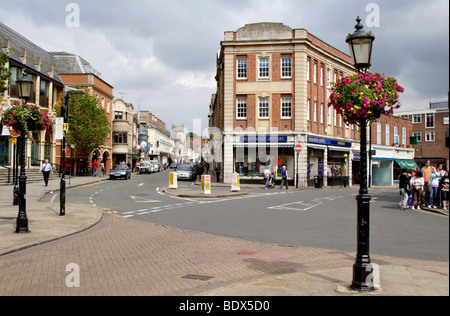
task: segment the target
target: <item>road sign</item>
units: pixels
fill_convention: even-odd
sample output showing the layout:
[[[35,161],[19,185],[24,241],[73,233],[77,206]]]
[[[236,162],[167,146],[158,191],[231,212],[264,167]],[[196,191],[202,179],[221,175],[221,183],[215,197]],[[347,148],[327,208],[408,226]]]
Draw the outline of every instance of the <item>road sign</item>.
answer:
[[[299,144],[294,147],[296,148],[294,148],[296,153],[300,153],[302,150],[302,146]]]

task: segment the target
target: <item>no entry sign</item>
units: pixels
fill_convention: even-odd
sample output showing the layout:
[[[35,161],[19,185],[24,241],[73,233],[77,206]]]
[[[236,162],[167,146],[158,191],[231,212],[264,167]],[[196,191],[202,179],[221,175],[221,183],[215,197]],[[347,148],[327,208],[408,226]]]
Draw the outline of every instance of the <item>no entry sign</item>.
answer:
[[[296,148],[294,148],[296,153],[300,153],[302,150],[302,146],[299,144],[294,147]]]

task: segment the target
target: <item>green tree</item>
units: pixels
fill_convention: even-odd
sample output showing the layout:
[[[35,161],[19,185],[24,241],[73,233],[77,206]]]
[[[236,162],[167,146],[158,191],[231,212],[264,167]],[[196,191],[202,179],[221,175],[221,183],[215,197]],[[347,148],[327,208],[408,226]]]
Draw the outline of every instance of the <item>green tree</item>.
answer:
[[[8,82],[11,76],[11,72],[9,68],[10,67],[6,67],[6,63],[8,63],[9,59],[9,54],[7,53],[0,53],[0,94],[3,95],[4,91],[8,90]]]
[[[74,155],[75,159],[78,157],[87,157],[93,152],[101,147],[105,142],[107,137],[111,131],[109,119],[105,109],[99,106],[99,99],[87,93],[83,95],[71,95],[69,103],[69,132],[66,139],[69,144],[73,144],[75,146]],[[58,117],[61,112],[61,105],[56,105],[55,109]],[[64,97],[61,94],[62,105]]]

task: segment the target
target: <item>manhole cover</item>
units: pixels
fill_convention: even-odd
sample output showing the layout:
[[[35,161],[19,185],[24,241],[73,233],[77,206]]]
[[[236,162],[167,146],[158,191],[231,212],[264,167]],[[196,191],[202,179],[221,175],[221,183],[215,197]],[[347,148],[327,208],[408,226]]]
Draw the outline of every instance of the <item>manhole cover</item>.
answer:
[[[188,274],[188,275],[181,277],[185,279],[198,280],[203,281],[207,281],[213,278],[214,277],[204,275]]]

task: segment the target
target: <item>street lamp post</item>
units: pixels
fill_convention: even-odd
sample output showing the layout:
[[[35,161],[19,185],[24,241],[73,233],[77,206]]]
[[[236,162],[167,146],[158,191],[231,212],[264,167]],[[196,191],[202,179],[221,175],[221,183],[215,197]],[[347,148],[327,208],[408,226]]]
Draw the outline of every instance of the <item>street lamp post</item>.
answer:
[[[26,159],[25,155],[26,139],[26,133],[22,129],[20,136],[20,161],[21,167],[19,179],[19,190],[18,194],[19,204],[19,209],[18,216],[16,222],[16,230],[15,232],[20,234],[29,233],[27,213],[26,212],[26,190],[27,178],[25,170],[26,170]],[[25,69],[23,73],[21,79],[16,80],[18,86],[18,90],[19,98],[24,100],[25,104],[30,97],[33,85],[33,81],[29,77]]]
[[[60,183],[60,216],[65,216],[65,202],[66,192],[65,169],[65,165],[66,143],[66,130],[63,130],[62,151],[62,160],[61,164],[62,172]],[[85,94],[85,91],[82,89],[78,89],[70,87],[65,87],[64,101],[64,105],[61,109],[61,115],[64,119],[64,123],[67,124],[69,117],[69,103],[71,94]]]
[[[360,174],[360,191],[356,198],[357,202],[357,253],[355,262],[353,268],[353,279],[351,287],[356,290],[361,291],[371,291],[375,290],[372,278],[373,270],[371,262],[369,249],[370,233],[370,205],[371,197],[368,193],[367,180],[367,118],[360,118],[360,153],[361,157]],[[355,68],[361,73],[366,73],[371,66],[372,50],[372,46],[375,36],[370,32],[365,32],[359,16],[357,19],[358,24],[355,26],[356,30],[353,34],[348,35],[346,41],[349,45]]]

